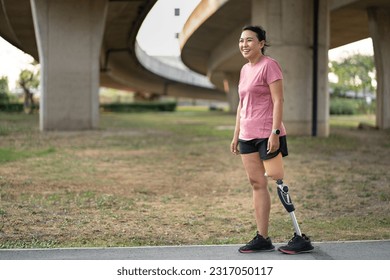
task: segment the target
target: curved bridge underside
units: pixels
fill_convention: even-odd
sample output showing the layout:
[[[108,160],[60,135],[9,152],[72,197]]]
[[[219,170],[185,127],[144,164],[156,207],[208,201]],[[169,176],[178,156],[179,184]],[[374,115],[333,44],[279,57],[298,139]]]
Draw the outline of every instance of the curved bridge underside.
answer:
[[[208,86],[204,87],[178,81],[173,76],[172,78],[162,77],[146,69],[140,62],[136,55],[136,37],[143,21],[157,0],[107,0],[108,4],[106,14],[100,59],[100,85],[102,86],[128,90],[152,92],[162,95],[179,96],[194,98],[221,100],[226,100],[226,95],[222,92],[212,87]],[[13,45],[32,56],[38,61],[40,60],[35,33],[30,0],[0,0],[0,35]]]

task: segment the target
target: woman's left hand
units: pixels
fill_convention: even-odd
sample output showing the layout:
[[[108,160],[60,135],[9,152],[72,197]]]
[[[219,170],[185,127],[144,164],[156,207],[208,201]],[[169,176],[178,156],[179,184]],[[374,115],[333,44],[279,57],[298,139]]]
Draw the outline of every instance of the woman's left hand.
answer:
[[[267,150],[267,154],[273,153],[274,152],[278,150],[280,145],[279,140],[279,136],[275,134],[272,133],[269,138],[268,141]]]

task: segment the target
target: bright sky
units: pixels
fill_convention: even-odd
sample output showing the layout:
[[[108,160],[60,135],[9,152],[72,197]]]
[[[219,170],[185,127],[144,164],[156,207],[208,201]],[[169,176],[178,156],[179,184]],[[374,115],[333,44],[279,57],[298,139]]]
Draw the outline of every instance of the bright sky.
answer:
[[[356,54],[373,55],[374,51],[373,50],[372,38],[365,38],[367,39],[360,40],[340,47],[329,50],[328,54],[329,60],[337,60]]]
[[[179,56],[180,52],[178,39],[175,37],[175,33],[180,33],[181,30],[188,17],[201,0],[159,0],[150,12],[144,22],[137,37],[137,39],[142,49],[148,54],[154,56]],[[16,48],[0,37],[0,76],[8,76],[9,86],[12,91],[15,87],[15,82],[18,78],[20,71],[31,67],[30,63],[33,61],[32,57]],[[369,54],[373,54],[372,40],[369,38],[363,40],[330,50],[328,59],[333,60],[357,53]],[[180,8],[180,16],[175,16],[174,12],[175,8]]]
[[[6,41],[0,36],[0,77],[7,76],[9,84],[10,90],[12,90],[16,87],[15,82],[18,79],[20,71],[25,69],[29,69],[34,59],[29,55],[18,49]]]
[[[157,56],[180,56],[180,50],[178,40],[175,36],[175,33],[180,33],[187,19],[198,4],[199,4],[200,0],[158,0],[144,21],[138,34],[137,40],[143,49],[148,55]],[[174,13],[176,8],[180,8],[180,15],[176,17]]]

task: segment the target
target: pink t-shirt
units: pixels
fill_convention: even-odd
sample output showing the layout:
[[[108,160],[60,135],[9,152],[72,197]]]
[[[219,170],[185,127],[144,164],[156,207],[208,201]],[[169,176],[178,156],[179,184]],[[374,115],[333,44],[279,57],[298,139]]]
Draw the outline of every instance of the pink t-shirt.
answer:
[[[239,138],[243,140],[248,140],[262,138],[268,138],[271,134],[273,122],[273,103],[269,86],[272,83],[283,78],[281,69],[278,63],[273,59],[267,56],[263,56],[254,66],[248,63],[241,68],[240,79],[238,88],[241,106],[240,119],[240,131]],[[287,135],[283,124],[283,122],[280,128],[281,132],[280,136]]]

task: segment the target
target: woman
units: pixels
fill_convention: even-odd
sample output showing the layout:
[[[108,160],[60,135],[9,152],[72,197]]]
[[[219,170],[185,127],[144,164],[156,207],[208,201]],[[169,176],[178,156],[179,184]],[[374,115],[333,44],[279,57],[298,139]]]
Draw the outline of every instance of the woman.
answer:
[[[288,155],[286,136],[286,131],[282,121],[283,111],[283,78],[280,66],[274,59],[264,55],[267,46],[266,33],[260,26],[247,26],[242,29],[242,33],[239,42],[239,48],[244,58],[249,62],[243,66],[240,73],[239,90],[240,101],[237,110],[236,123],[231,148],[233,154],[241,154],[242,161],[250,183],[253,189],[253,200],[255,216],[258,231],[254,239],[238,250],[242,253],[269,251],[273,251],[274,247],[271,240],[268,236],[269,219],[271,202],[267,184],[267,177],[277,180],[283,179],[284,174],[282,158]],[[299,236],[295,235],[286,246],[279,247],[279,251],[286,253],[296,253],[307,252],[313,249],[309,239],[305,235]]]

